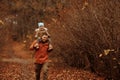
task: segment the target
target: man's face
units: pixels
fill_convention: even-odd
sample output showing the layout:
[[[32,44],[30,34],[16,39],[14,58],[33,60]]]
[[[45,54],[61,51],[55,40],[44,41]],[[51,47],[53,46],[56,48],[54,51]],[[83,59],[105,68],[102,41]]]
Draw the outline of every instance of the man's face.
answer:
[[[43,43],[44,42],[48,40],[48,36],[47,35],[43,35],[42,38]]]

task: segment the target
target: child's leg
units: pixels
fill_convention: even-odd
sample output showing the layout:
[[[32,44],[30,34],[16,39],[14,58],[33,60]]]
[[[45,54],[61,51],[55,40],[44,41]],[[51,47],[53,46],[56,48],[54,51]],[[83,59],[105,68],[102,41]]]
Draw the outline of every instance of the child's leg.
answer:
[[[51,42],[51,38],[48,38],[49,44],[51,44],[52,40]]]
[[[48,51],[51,51],[53,48],[51,39],[49,37],[48,41],[49,39],[49,46]]]
[[[38,30],[35,34],[35,38],[39,37],[38,36]]]
[[[41,39],[40,38],[39,36],[36,40],[37,41],[35,45],[36,49],[39,49],[39,43]]]

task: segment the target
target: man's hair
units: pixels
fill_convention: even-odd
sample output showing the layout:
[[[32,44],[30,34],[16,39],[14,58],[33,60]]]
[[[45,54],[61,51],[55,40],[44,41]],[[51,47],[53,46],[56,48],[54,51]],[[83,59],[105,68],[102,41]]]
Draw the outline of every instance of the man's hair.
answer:
[[[43,33],[45,34],[42,34],[43,37],[45,35],[49,37],[47,33]]]

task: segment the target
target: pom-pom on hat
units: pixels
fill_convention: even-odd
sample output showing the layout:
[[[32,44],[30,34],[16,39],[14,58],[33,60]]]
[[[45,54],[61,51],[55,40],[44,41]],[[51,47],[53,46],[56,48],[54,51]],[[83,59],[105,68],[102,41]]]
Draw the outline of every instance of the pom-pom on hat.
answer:
[[[44,23],[43,22],[39,22],[38,25],[38,27],[44,26]]]

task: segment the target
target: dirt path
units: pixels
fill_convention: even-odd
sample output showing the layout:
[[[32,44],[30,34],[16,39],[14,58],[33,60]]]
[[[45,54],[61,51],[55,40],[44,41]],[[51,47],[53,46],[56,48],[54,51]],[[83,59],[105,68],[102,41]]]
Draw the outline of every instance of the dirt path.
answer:
[[[17,42],[12,42],[12,43],[6,46],[5,47],[2,53],[1,55],[0,53],[0,80],[35,80],[34,66],[33,63],[34,65],[32,58],[32,54],[30,54],[30,52],[24,50],[24,44],[16,43]],[[94,74],[83,70],[79,70],[74,68],[68,67],[65,65],[63,65],[59,63],[52,63],[51,67],[50,65],[49,74],[49,80],[104,80],[104,79],[99,77]]]
[[[28,52],[23,49],[24,45],[25,44],[21,44],[14,42],[11,43],[13,44],[9,44],[6,46],[5,47],[3,50],[3,52],[4,53],[0,54],[1,59],[0,60],[1,67],[0,65],[0,73],[1,71],[0,76],[0,80],[33,80],[35,79],[34,74],[34,67],[31,56]]]

